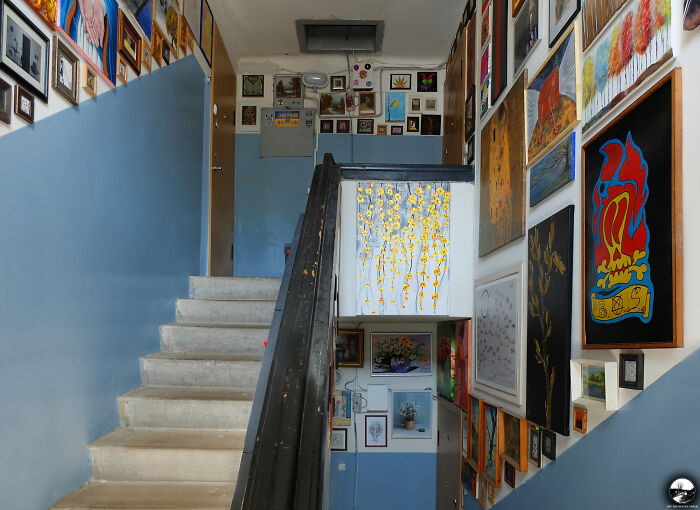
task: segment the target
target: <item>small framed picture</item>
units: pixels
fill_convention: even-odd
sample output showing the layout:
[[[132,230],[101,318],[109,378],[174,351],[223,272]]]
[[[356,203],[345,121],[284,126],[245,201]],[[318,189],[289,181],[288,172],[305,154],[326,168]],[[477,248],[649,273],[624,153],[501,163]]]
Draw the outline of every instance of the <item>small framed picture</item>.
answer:
[[[358,108],[358,114],[362,116],[376,115],[376,92],[359,92],[358,95],[359,99]]]
[[[475,137],[473,134],[472,136],[467,143],[467,155],[466,153],[467,164],[469,164],[473,163],[475,156]]]
[[[357,119],[357,134],[374,134],[374,119]]]
[[[14,106],[14,113],[21,118],[30,124],[34,123],[34,115],[35,99],[31,94],[19,85],[15,85]]]
[[[336,92],[341,91],[345,91],[347,87],[346,85],[347,81],[346,76],[342,75],[334,75],[330,77],[330,90]]]
[[[644,387],[644,353],[621,353],[619,356],[619,387],[636,390],[642,390]]]
[[[264,75],[244,75],[242,82],[242,97],[264,97]]]
[[[419,71],[417,74],[417,88],[416,86],[418,92],[426,92],[426,93],[438,91],[438,73],[435,71],[429,71],[425,72]]]
[[[399,125],[392,125],[391,128],[391,135],[403,135],[403,126]]]
[[[162,61],[167,65],[171,64],[170,63],[171,57],[171,53],[170,46],[167,44],[161,44],[161,53]]]
[[[573,417],[573,430],[574,430],[582,434],[587,434],[587,410],[584,406],[578,405],[574,405],[573,410],[574,410]]]
[[[411,74],[390,74],[390,90],[411,90]]]
[[[419,132],[420,118],[416,116],[409,116],[408,115],[407,120],[406,132]]]
[[[163,40],[162,36],[156,27],[153,27],[152,40],[151,53],[152,57],[159,66],[163,65],[162,64],[162,54]]]
[[[365,447],[387,447],[387,415],[365,415]]]
[[[339,119],[337,120],[336,121],[336,133],[340,133],[342,134],[349,133],[350,131],[350,120],[348,119]]]
[[[346,114],[346,109],[345,94],[341,92],[339,93],[320,93],[320,97],[319,101],[320,103],[319,116],[344,115]]]
[[[179,28],[178,41],[178,46],[183,57],[187,54],[188,43],[189,29],[187,23],[183,14],[180,14]]]
[[[425,98],[424,103],[424,110],[427,111],[437,111],[437,98]]]
[[[341,391],[335,391],[334,394],[333,423],[334,426],[350,426],[352,418],[352,392],[348,390],[343,390]]]
[[[336,362],[338,367],[363,367],[364,338],[364,330],[339,329],[336,336]],[[338,123],[345,122],[349,125],[349,121],[340,121],[339,119]]]
[[[385,124],[378,124],[377,127],[377,135],[387,135],[388,133],[388,126]]]
[[[603,405],[607,411],[617,410],[619,406],[618,389],[618,363],[589,359],[578,359],[570,361],[571,373],[571,397],[574,402],[582,399],[591,404],[598,402]]]
[[[515,466],[519,471],[524,472],[528,471],[527,444],[528,439],[527,424],[527,419],[518,417],[499,407],[498,425],[501,444],[501,456]]]
[[[541,431],[542,451],[542,455],[543,455],[551,460],[556,460],[556,433],[550,430],[542,428]]]
[[[333,120],[329,119],[321,119],[320,124],[320,132],[323,133],[333,133]]]
[[[423,114],[421,117],[421,135],[441,135],[441,116],[437,115]]]
[[[410,111],[415,113],[417,112],[421,112],[421,97],[417,96],[412,96],[411,99],[410,107]]]
[[[134,27],[120,9],[119,11],[119,24],[118,47],[118,51],[120,55],[133,70],[137,76],[140,75],[141,67],[141,51],[142,39]]]
[[[52,86],[56,91],[73,105],[77,105],[79,100],[79,88],[78,88],[80,69],[80,59],[73,53],[68,48],[57,36],[53,36],[52,75]]]
[[[347,451],[347,428],[333,428],[331,435],[331,451]]]
[[[303,88],[302,77],[299,75],[274,75],[274,96],[277,98],[288,98],[292,99],[297,98],[303,98]]]
[[[488,483],[484,475],[479,475],[478,490],[478,500],[483,509],[486,510],[487,508],[487,487]]]
[[[474,133],[475,129],[475,91],[474,86],[472,86],[467,96],[465,103],[465,141],[468,141]]]
[[[128,80],[128,70],[126,60],[120,53],[117,57],[117,77],[122,83],[126,84]]]
[[[509,485],[510,487],[515,488],[515,467],[508,462],[504,462],[504,477],[505,483]]]
[[[488,500],[492,505],[495,504],[495,485],[487,480],[487,496]]]
[[[98,84],[97,77],[95,73],[89,65],[83,63],[82,85],[84,90],[94,98],[97,94],[97,90]]]
[[[2,122],[9,125],[11,123],[12,103],[12,86],[8,83],[0,78],[0,122]]]
[[[542,464],[541,459],[541,429],[537,425],[530,423],[528,426],[528,459],[535,467],[540,468]]]
[[[141,60],[142,66],[146,71],[150,72],[152,68],[151,51],[151,47],[144,39],[142,46],[142,56]]]
[[[260,122],[260,105],[256,103],[243,102],[240,106],[240,118],[238,124],[239,131],[257,131],[259,128]]]

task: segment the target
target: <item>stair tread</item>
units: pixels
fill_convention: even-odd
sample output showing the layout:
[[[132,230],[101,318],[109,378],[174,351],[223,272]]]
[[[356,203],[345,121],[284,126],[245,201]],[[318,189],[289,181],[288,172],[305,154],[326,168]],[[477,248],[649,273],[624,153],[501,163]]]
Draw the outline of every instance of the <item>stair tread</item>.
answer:
[[[248,282],[261,282],[281,284],[281,277],[238,277],[196,276],[190,276],[190,280],[199,280],[204,281],[208,280],[217,281],[228,281],[235,282],[233,281]]]
[[[137,510],[228,510],[232,499],[235,485],[229,484],[199,483],[147,482],[91,482],[53,507],[54,509]]]
[[[189,302],[211,304],[211,306],[225,306],[228,304],[238,302],[253,303],[258,302],[267,304],[276,302],[276,298],[270,298],[266,299],[262,298],[244,298],[239,297],[225,300],[219,299],[193,298],[179,298],[175,301],[180,302]]]
[[[241,450],[244,442],[246,433],[245,429],[233,430],[144,428],[119,427],[93,443],[91,447],[112,447],[135,448],[168,449],[228,450]]]
[[[161,351],[143,356],[142,359],[159,359],[179,361],[211,361],[236,362],[240,361],[259,362],[261,361],[263,353],[243,353],[239,354],[223,353],[202,353],[180,352],[172,352]]]
[[[252,401],[254,393],[251,389],[214,388],[179,386],[143,386],[119,397],[120,399],[139,398],[143,398],[169,400],[192,400],[215,401]]]
[[[205,329],[225,329],[227,328],[234,329],[238,328],[243,329],[270,329],[270,322],[238,323],[234,322],[228,323],[203,323],[197,322],[193,323],[183,322],[174,322],[172,323],[164,324],[163,326],[179,328],[187,328],[189,327]]]

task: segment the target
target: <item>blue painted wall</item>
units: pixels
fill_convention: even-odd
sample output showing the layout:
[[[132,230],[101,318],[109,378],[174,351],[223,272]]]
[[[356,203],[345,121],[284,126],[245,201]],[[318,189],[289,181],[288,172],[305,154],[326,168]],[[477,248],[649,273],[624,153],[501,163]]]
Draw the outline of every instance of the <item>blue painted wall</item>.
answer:
[[[188,294],[188,276],[199,271],[202,188],[202,144],[205,77],[192,56],[131,83],[0,138],[0,315],[0,509],[44,510],[81,486],[91,476],[87,445],[119,424],[116,397],[140,385],[138,356],[159,350],[158,324],[174,321],[174,298]]]
[[[330,510],[375,510],[380,509],[395,510],[434,510],[436,497],[436,453],[413,453],[361,452],[357,454],[353,452],[331,452],[330,492]],[[338,465],[345,463],[345,471],[338,471]],[[357,492],[354,483],[357,466]]]
[[[304,212],[307,200],[307,192],[313,172],[313,158],[259,158],[260,134],[237,134],[236,139],[236,168],[234,254],[234,275],[239,276],[281,276],[284,268],[283,245],[291,241],[298,216]],[[337,162],[354,163],[441,164],[442,136],[393,136],[324,134],[319,137],[319,163],[326,152],[332,153]]]

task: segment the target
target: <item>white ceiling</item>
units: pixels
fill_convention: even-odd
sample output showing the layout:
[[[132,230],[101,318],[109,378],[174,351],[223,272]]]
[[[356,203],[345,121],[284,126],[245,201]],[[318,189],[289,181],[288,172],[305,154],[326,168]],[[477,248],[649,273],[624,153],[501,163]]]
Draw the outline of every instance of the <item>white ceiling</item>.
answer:
[[[385,20],[385,27],[383,47],[380,56],[386,58],[445,61],[466,4],[466,0],[209,0],[215,19],[234,64],[241,58],[255,56],[299,55],[299,49],[295,23],[297,19]]]

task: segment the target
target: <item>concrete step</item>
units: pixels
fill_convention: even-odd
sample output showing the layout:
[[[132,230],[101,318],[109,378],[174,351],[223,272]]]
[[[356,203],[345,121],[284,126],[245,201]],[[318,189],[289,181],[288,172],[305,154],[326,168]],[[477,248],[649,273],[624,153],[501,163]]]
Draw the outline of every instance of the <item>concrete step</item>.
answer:
[[[194,299],[217,300],[234,300],[243,299],[276,300],[279,290],[281,282],[281,278],[244,278],[236,277],[232,278],[228,277],[193,277],[190,277],[190,298]]]
[[[178,299],[176,303],[176,322],[181,323],[210,324],[231,324],[250,323],[270,325],[273,317],[275,302],[263,300],[244,300],[226,301],[191,299]]]
[[[94,480],[123,481],[172,481],[195,482],[235,482],[238,472],[245,435],[245,430],[230,431],[212,430],[120,427],[90,445]]]
[[[121,426],[138,427],[198,428],[216,429],[247,429],[252,405],[253,391],[216,388],[170,387],[152,387],[148,386],[139,388],[119,397],[120,421]]]
[[[260,355],[242,355],[208,354],[204,355],[183,353],[158,352],[141,358],[142,382],[144,386],[179,386],[219,388],[254,389],[256,385],[261,363]]]
[[[257,354],[261,356],[265,349],[264,342],[269,336],[269,324],[248,324],[211,326],[173,323],[160,326],[161,342],[161,349],[165,352],[229,354]]]
[[[51,508],[58,510],[229,510],[235,486],[234,484],[151,482],[90,482],[81,489]]]

